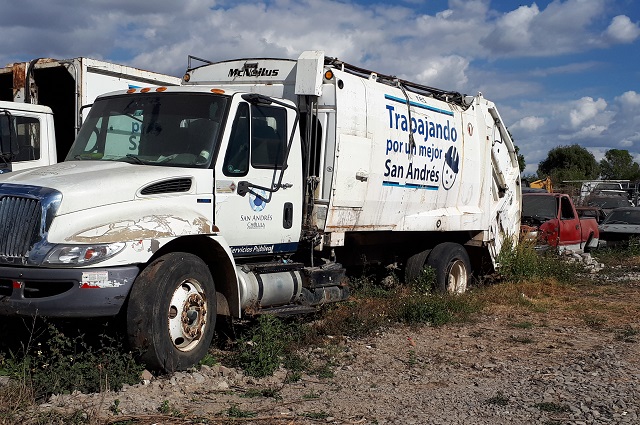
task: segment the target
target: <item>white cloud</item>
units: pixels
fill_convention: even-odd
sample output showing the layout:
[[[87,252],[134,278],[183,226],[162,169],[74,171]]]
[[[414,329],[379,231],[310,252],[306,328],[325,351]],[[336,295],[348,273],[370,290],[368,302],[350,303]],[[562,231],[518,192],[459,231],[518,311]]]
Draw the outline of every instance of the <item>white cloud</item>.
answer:
[[[612,19],[611,23],[605,32],[605,37],[615,43],[630,43],[636,40],[640,35],[640,27],[631,21],[630,18],[624,15],[618,15]]]
[[[543,56],[554,55],[585,50],[598,42],[597,37],[590,34],[590,27],[595,20],[599,19],[604,9],[605,0],[567,0],[565,1],[553,1],[543,10],[539,9],[535,2],[530,6],[521,6],[516,10],[506,13],[498,18],[492,27],[491,33],[480,41],[481,45],[490,50],[491,54],[497,56]]]
[[[546,120],[542,117],[532,116],[528,116],[522,118],[515,123],[512,127],[513,130],[519,130],[531,132],[535,131],[540,128],[544,126]]]
[[[606,108],[607,104],[604,99],[598,99],[594,101],[594,99],[590,97],[584,97],[574,103],[574,106],[569,113],[570,123],[572,128],[577,128],[587,121],[591,121],[593,119]]]
[[[614,99],[619,103],[620,103],[623,109],[631,109],[640,107],[640,93],[633,91],[628,91],[619,96]]]

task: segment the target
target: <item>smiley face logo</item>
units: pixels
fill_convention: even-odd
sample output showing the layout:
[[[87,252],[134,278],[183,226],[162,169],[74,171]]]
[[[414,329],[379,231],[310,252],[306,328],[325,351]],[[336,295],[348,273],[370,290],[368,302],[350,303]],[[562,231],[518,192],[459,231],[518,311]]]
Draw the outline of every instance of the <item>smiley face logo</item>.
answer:
[[[267,203],[266,199],[266,191],[257,189],[259,190],[254,190],[250,192],[249,198],[249,202],[251,207],[253,211],[258,212],[263,211],[265,208]]]
[[[443,167],[442,180],[443,187],[448,190],[452,187],[456,179],[456,177],[459,171],[459,162],[460,158],[456,148],[452,145],[447,151],[445,155],[445,159]]]

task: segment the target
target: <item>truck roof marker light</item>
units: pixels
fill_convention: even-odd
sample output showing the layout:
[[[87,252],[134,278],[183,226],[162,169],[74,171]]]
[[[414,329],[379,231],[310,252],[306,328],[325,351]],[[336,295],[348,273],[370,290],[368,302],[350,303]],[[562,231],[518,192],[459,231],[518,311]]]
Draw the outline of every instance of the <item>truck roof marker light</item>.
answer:
[[[183,78],[184,82],[189,82],[190,78],[190,73],[189,75],[188,73],[184,75]]]
[[[128,94],[135,93],[136,91],[136,89],[135,88],[131,88],[127,90],[126,93]]]
[[[221,89],[213,88],[215,89],[211,89],[211,92],[215,94],[223,94],[226,92],[222,89]]]
[[[150,91],[151,89],[148,87],[144,87],[146,88],[143,88],[139,91],[142,93],[146,93]]]
[[[167,87],[163,87],[165,86],[156,88],[156,92],[163,92],[167,90]]]
[[[324,78],[327,80],[331,80],[334,76],[333,72],[330,70],[326,70],[324,74]]]

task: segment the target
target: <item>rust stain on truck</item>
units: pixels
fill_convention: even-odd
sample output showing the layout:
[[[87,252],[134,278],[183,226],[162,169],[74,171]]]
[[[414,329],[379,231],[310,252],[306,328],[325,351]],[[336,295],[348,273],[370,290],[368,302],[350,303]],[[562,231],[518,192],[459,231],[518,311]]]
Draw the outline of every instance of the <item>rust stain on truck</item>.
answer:
[[[153,215],[144,217],[138,220],[128,220],[111,223],[83,230],[70,236],[66,241],[70,242],[74,241],[84,243],[111,243],[124,241],[157,239],[171,237],[199,234],[206,234],[210,233],[211,225],[205,217],[197,217],[191,221],[177,217],[168,215]]]
[[[12,67],[13,85],[13,99],[15,99],[18,93],[25,88],[26,82],[26,63],[22,62],[23,63],[14,63]]]

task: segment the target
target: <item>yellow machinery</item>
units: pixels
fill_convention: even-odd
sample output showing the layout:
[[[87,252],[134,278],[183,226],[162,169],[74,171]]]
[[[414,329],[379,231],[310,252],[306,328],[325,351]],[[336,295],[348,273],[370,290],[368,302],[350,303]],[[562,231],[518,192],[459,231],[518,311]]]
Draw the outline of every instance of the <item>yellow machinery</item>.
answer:
[[[548,193],[553,193],[553,188],[551,179],[548,176],[544,179],[542,179],[534,181],[529,183],[529,187],[534,188],[538,188],[545,189]]]

